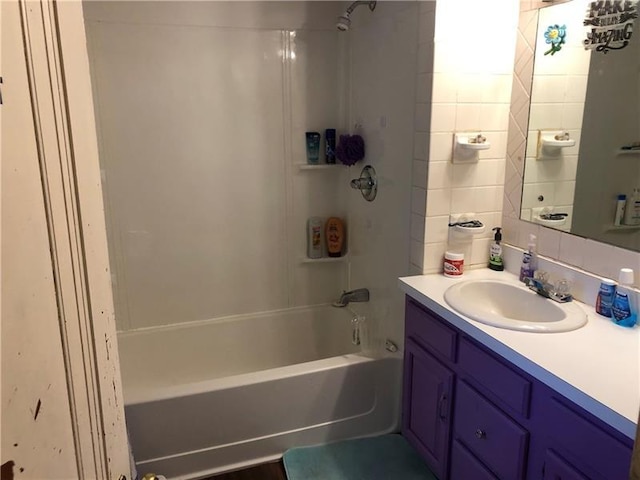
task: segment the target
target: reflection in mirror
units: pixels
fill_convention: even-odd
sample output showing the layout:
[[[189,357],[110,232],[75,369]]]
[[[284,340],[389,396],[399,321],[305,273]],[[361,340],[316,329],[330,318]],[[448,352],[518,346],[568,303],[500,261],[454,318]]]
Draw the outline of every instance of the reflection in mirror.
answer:
[[[633,191],[640,186],[640,150],[623,149],[640,141],[640,31],[636,31],[625,48],[607,52],[584,49],[583,42],[588,30],[583,24],[590,2],[575,0],[540,9],[536,41],[521,212],[521,219],[640,252],[640,227],[633,218]],[[626,195],[628,211],[618,226],[615,221],[618,195]]]

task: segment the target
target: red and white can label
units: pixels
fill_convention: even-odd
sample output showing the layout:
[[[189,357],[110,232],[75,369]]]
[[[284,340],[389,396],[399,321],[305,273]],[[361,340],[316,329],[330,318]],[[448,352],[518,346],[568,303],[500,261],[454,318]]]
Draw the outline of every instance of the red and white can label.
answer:
[[[463,275],[464,265],[464,260],[454,260],[445,258],[444,263],[444,276],[457,277]]]

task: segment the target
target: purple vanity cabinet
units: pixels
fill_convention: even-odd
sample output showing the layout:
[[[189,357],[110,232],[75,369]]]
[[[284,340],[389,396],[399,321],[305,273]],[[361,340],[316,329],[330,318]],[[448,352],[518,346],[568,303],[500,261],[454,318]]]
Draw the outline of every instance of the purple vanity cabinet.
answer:
[[[446,478],[451,426],[451,419],[450,415],[454,378],[453,373],[416,343],[410,339],[406,343],[405,358],[405,390],[411,391],[411,401],[404,404],[403,419],[403,433],[420,453],[428,462],[434,474],[439,478]]]
[[[455,359],[457,340],[457,333],[446,325],[438,318],[429,314],[417,303],[407,301],[405,329],[404,390],[403,416],[402,423],[403,434],[427,462],[434,474],[440,479],[448,478],[448,470],[452,419],[451,415],[454,383],[455,379],[452,370],[445,365]]]
[[[402,433],[421,455],[439,480],[628,480],[633,441],[604,423],[554,390],[512,364],[412,299],[406,297],[404,386]]]
[[[543,480],[589,480],[589,478],[579,472],[570,464],[552,450],[548,450],[545,456],[545,460],[543,470]]]
[[[467,449],[459,441],[454,441],[452,447],[450,475],[450,480],[500,480],[489,470]]]
[[[539,421],[540,426],[539,437],[544,438],[545,447],[553,452],[546,452],[544,468],[561,468],[556,466],[561,462],[568,468],[572,468],[575,473],[557,477],[549,476],[548,478],[556,480],[588,478],[601,480],[628,480],[633,442],[604,424],[599,420],[555,392],[547,388],[540,397],[540,409],[544,414]]]
[[[463,444],[485,465],[499,478],[504,479],[520,480],[524,478],[528,450],[529,432],[519,425],[493,404],[466,383],[462,381],[458,383],[456,394],[454,429],[456,439]]]

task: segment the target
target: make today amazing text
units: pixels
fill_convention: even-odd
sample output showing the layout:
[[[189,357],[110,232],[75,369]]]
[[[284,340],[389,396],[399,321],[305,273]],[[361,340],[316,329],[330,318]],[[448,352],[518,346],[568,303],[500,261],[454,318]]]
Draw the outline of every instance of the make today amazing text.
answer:
[[[588,13],[584,23],[593,27],[584,41],[585,48],[592,48],[597,45],[597,50],[606,53],[610,49],[620,49],[626,47],[628,44],[633,32],[633,20],[638,16],[636,2],[627,0],[608,0],[606,1],[595,1],[590,3]]]

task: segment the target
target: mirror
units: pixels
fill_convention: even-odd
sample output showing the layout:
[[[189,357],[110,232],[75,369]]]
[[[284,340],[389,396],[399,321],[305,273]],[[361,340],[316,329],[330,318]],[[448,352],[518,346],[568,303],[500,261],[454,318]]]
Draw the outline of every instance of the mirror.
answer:
[[[588,2],[584,0],[575,0],[539,9],[533,61],[533,69],[520,216],[524,220],[635,251],[640,251],[640,216],[634,209],[634,189],[640,189],[640,148],[633,148],[640,140],[640,21],[625,29],[619,27],[625,7],[633,9],[630,13],[637,13],[635,2],[605,2],[620,5],[620,11],[607,12],[591,10],[604,2]],[[593,37],[593,43],[600,39],[602,47],[587,50],[583,44],[593,25],[584,26],[585,20],[608,25],[607,30],[620,29],[619,44],[611,43],[607,46],[604,37]],[[626,214],[615,216],[620,195],[626,195]]]

